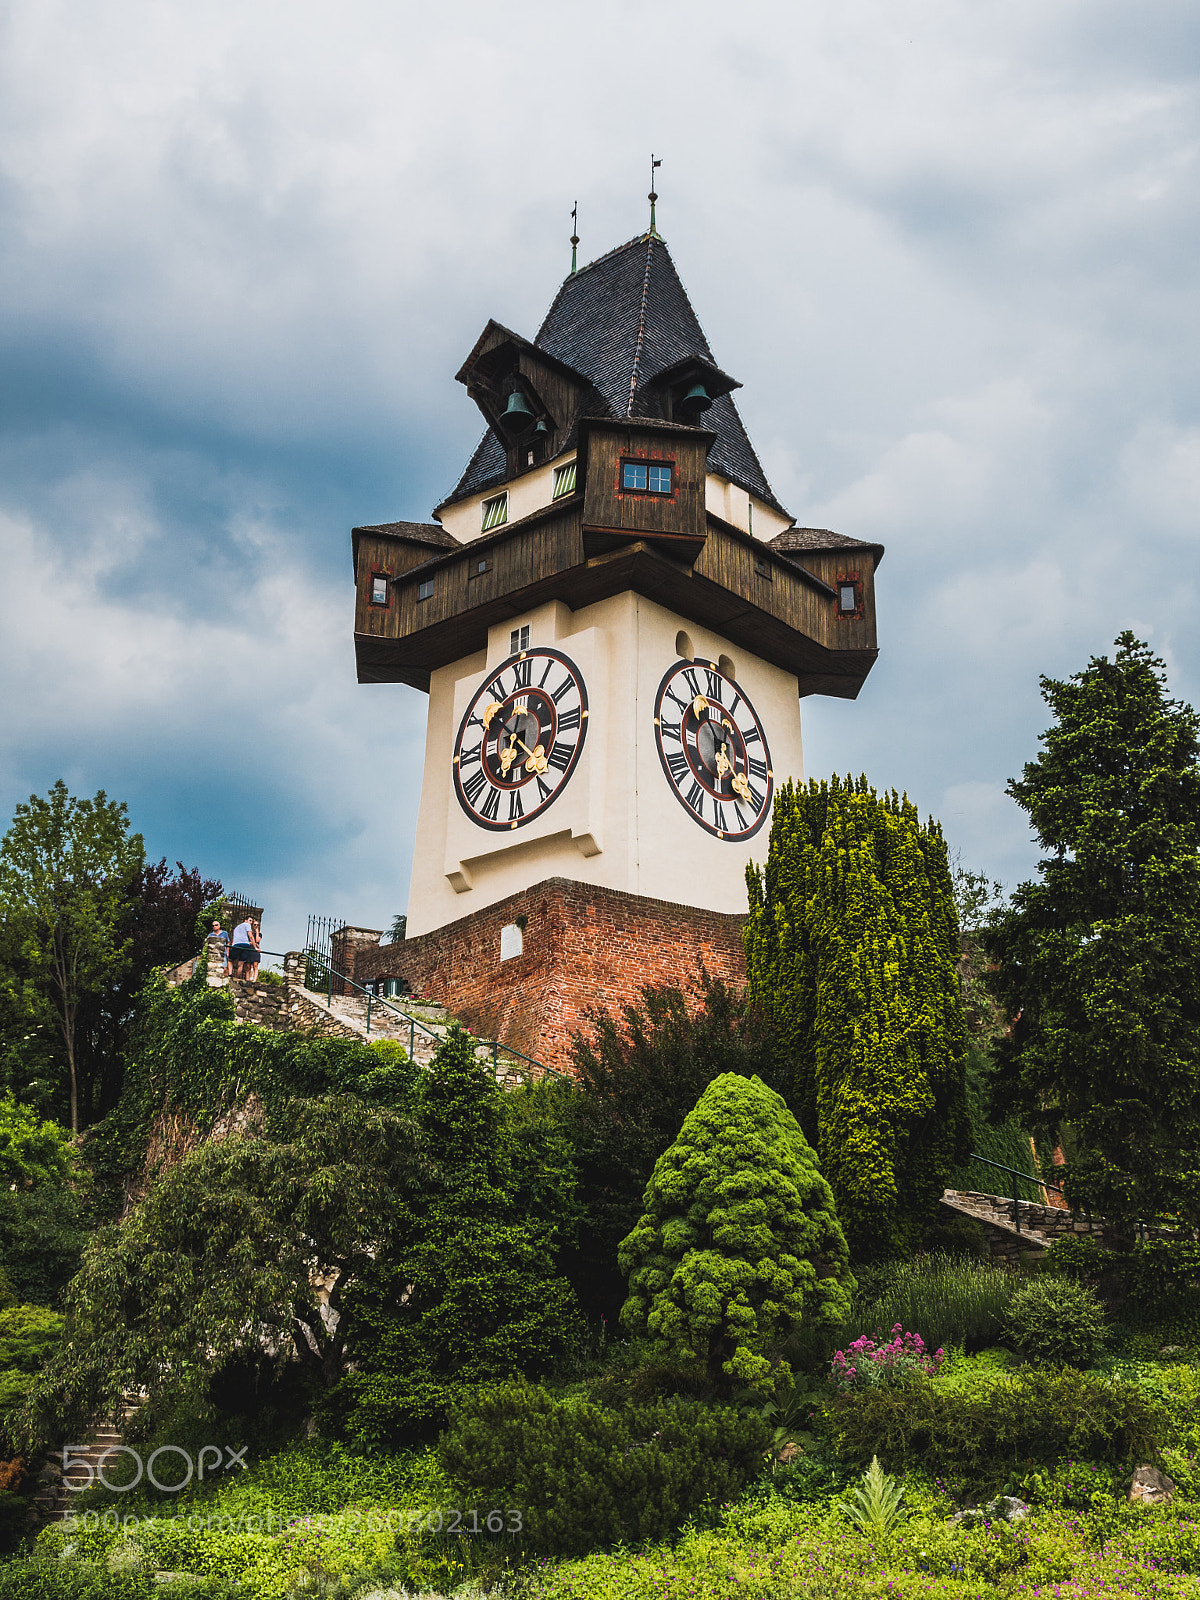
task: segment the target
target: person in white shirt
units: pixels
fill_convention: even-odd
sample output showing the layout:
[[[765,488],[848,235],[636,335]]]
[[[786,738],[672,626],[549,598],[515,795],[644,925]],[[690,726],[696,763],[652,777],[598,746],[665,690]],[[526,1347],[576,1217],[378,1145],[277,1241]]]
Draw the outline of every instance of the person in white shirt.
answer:
[[[259,959],[259,952],[254,942],[252,922],[248,918],[236,926],[233,932],[230,953],[233,978],[247,978],[252,967],[256,972]]]

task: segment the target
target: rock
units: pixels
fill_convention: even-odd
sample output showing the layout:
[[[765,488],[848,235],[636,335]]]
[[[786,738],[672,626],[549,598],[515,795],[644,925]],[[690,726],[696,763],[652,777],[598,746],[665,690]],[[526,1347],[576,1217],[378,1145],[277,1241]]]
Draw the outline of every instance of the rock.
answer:
[[[794,1441],[788,1441],[779,1452],[777,1459],[780,1464],[787,1464],[803,1453],[800,1446]]]
[[[1170,1503],[1174,1494],[1175,1486],[1171,1478],[1158,1469],[1148,1464],[1137,1468],[1133,1476],[1128,1493],[1129,1502],[1153,1505]]]
[[[999,1496],[987,1505],[986,1514],[992,1520],[1004,1520],[1011,1523],[1026,1519],[1030,1514],[1030,1508],[1028,1504],[1013,1496]]]

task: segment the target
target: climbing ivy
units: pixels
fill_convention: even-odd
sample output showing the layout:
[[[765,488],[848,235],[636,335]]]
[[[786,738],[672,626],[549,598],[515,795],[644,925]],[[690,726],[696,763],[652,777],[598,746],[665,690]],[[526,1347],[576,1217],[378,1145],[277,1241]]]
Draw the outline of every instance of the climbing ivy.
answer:
[[[968,1154],[969,1126],[964,1078],[966,1043],[957,966],[958,942],[953,890],[942,831],[933,820],[923,827],[914,806],[894,792],[880,796],[863,779],[787,785],[776,795],[766,868],[748,868],[750,911],[744,934],[750,997],[772,1010],[780,1050],[789,1053],[794,1077],[790,1098],[836,1197],[839,1214],[857,1260],[907,1252],[916,1246],[954,1167]]]
[[[235,1021],[233,1000],[227,988],[209,988],[202,971],[182,985],[172,988],[156,973],[143,988],[121,1099],[113,1112],[89,1134],[84,1154],[114,1210],[128,1178],[142,1169],[156,1119],[173,1116],[185,1120],[204,1136],[222,1114],[252,1099],[258,1104],[266,1131],[272,1132],[293,1099],[345,1093],[400,1110],[410,1109],[416,1090],[415,1071],[402,1047],[389,1040],[370,1044],[351,1039],[320,1038],[304,1032],[281,1032]]]

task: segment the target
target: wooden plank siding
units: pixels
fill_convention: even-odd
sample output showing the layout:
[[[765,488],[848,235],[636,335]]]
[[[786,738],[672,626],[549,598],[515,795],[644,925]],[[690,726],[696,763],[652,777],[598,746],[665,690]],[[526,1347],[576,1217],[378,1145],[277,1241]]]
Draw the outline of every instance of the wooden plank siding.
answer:
[[[801,692],[854,698],[876,657],[872,557],[869,552],[853,551],[864,590],[864,617],[853,622],[837,618],[837,597],[798,564],[710,515],[701,555],[692,566],[639,538],[589,559],[583,537],[583,497],[579,494],[463,547],[404,568],[387,609],[367,604],[373,556],[399,541],[361,539],[359,554],[359,623],[355,631],[359,681],[399,681],[427,691],[431,671],[486,648],[488,628],[557,597],[576,610],[630,589],[799,676]],[[431,579],[434,593],[426,600],[417,599],[418,584]],[[488,560],[490,570],[472,577],[478,561]],[[755,571],[759,560],[767,562],[770,580]]]

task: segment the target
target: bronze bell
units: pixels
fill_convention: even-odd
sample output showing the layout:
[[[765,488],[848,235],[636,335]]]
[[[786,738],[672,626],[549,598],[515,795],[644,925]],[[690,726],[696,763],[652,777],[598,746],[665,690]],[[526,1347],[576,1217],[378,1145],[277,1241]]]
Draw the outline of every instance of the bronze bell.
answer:
[[[680,411],[690,416],[698,416],[712,405],[712,401],[703,383],[698,381],[693,383],[679,401],[679,407]]]
[[[514,390],[509,396],[507,406],[500,419],[508,431],[518,435],[523,432],[534,422],[534,414],[529,407],[524,395],[518,390]]]

